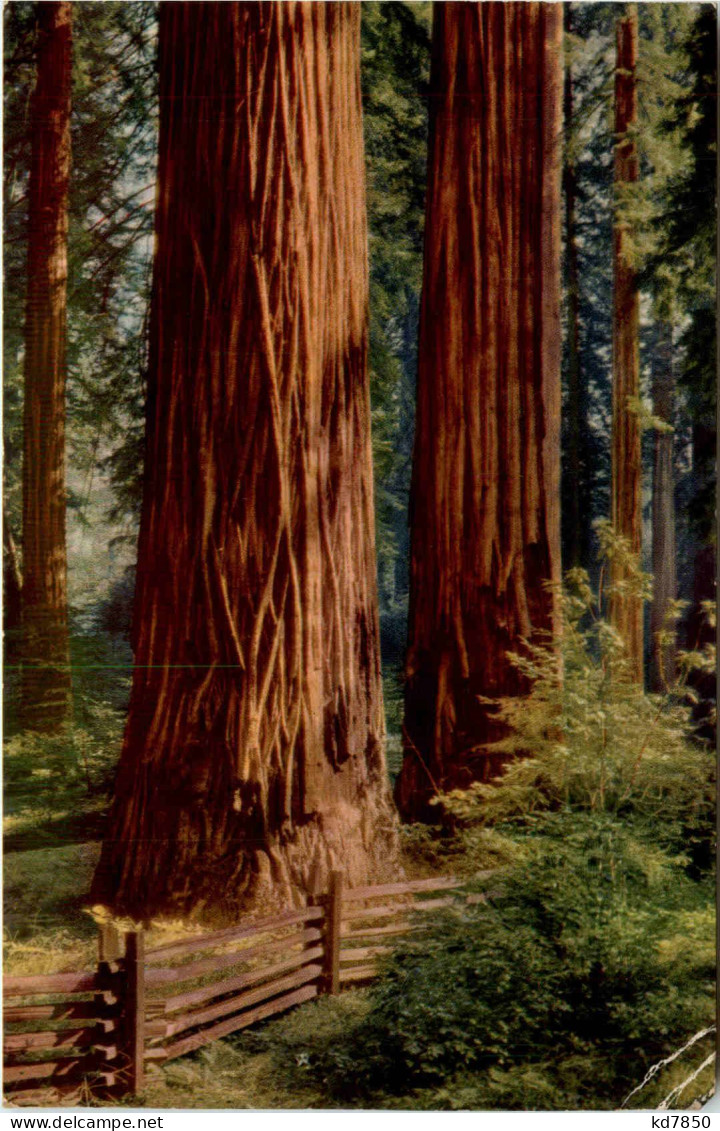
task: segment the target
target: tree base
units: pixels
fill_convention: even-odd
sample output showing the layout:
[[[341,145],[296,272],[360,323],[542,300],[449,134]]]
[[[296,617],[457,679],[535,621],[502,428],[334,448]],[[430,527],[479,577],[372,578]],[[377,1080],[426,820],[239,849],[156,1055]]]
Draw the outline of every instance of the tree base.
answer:
[[[148,861],[145,853],[106,842],[91,893],[92,903],[106,907],[116,917],[128,917],[137,922],[168,918],[194,922],[213,927],[232,925],[242,918],[258,917],[305,905],[309,897],[327,892],[332,871],[340,870],[348,887],[395,881],[402,878],[397,824],[389,799],[387,805],[375,810],[372,816],[346,804],[336,805],[331,813],[316,814],[272,842],[251,847],[247,842],[227,842],[216,856],[193,853],[189,842],[172,846],[166,841],[159,855]]]

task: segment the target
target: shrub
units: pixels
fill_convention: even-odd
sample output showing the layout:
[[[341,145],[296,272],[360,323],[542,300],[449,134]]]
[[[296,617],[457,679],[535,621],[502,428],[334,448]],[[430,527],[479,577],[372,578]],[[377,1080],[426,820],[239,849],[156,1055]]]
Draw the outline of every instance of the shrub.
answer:
[[[504,1106],[524,1106],[533,1095],[540,1107],[587,1106],[616,1106],[643,1074],[648,1064],[712,1016],[712,920],[703,912],[712,895],[686,877],[677,862],[637,841],[623,823],[610,814],[563,814],[545,821],[524,864],[509,869],[498,877],[498,890],[483,904],[436,918],[420,936],[398,948],[373,992],[369,1014],[352,1033],[318,1058],[316,1067],[332,1093],[345,1101],[377,1102],[380,1095],[410,1097],[417,1106],[442,1106],[458,1082],[458,1096],[472,1092],[472,1106],[493,1106],[502,1093]],[[677,945],[676,917],[683,908],[687,926],[708,937],[693,953]],[[511,1076],[521,1088],[514,1102],[508,1102]]]
[[[466,834],[467,845],[475,858],[491,850],[497,859],[509,850],[503,831],[532,828],[542,814],[565,810],[609,814],[633,823],[636,833],[675,852],[686,852],[697,866],[710,867],[714,836],[714,756],[707,746],[696,740],[691,715],[691,694],[680,680],[666,695],[647,694],[624,676],[623,646],[613,628],[600,615],[603,600],[593,595],[583,570],[572,570],[561,596],[564,618],[562,638],[549,647],[527,645],[524,654],[512,654],[513,663],[531,680],[532,689],[528,697],[499,700],[494,706],[498,718],[507,724],[507,736],[491,748],[508,758],[501,774],[491,783],[475,783],[467,791],[452,791],[437,801]],[[682,654],[680,663],[685,672],[702,663],[714,663],[712,655]]]
[[[497,779],[437,798],[446,818],[444,831],[410,831],[405,840],[415,859],[452,861],[453,870],[465,875],[490,866],[496,869],[495,890],[483,904],[433,920],[420,937],[399,947],[372,993],[369,1014],[336,1045],[315,1055],[315,1068],[333,1095],[347,1102],[423,1108],[491,1107],[510,1108],[617,1107],[650,1067],[713,1019],[713,894],[709,876],[714,830],[713,756],[693,735],[689,696],[681,679],[667,695],[647,695],[628,678],[622,642],[602,615],[603,599],[592,594],[586,574],[576,569],[559,597],[565,614],[562,638],[543,647],[530,645],[511,659],[530,681],[530,695],[493,704],[508,736],[492,748],[508,759]],[[625,554],[624,546],[605,527],[600,531],[607,557]],[[709,653],[681,657],[684,670],[714,662]],[[646,596],[648,579],[637,571],[629,579]],[[651,1093],[644,1090],[637,1103],[646,1104]]]

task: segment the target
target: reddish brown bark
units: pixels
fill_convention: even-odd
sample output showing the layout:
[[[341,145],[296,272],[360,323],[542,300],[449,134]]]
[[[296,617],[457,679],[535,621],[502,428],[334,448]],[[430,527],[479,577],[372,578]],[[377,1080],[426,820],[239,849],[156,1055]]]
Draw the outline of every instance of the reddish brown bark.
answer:
[[[560,281],[562,56],[562,9],[558,3],[444,3],[435,6],[431,84],[431,139],[420,337],[417,416],[412,493],[411,607],[405,707],[405,756],[395,795],[405,818],[430,818],[429,795],[490,776],[500,765],[487,746],[502,734],[482,698],[524,694],[528,687],[509,661],[506,652],[558,629],[556,601],[545,582],[559,580]]]
[[[385,878],[396,871],[396,829],[386,776],[375,576],[369,398],[366,362],[368,283],[359,69],[359,4],[165,3],[160,10],[160,147],[146,466],[135,618],[135,671],[129,719],[95,897],[135,916],[167,912],[221,921],[262,906],[295,902],[338,867],[352,885]]]
[[[672,432],[656,431],[654,438],[652,513],[652,550],[653,600],[651,608],[651,632],[653,647],[651,677],[654,690],[664,690],[675,681],[676,647],[673,624],[668,621],[668,614],[671,603],[677,599],[676,548],[675,541],[674,464],[673,460],[674,440]],[[658,329],[658,339],[653,360],[653,412],[656,417],[672,425],[674,413],[674,393],[672,326],[668,321],[660,321]]]
[[[565,67],[563,105],[567,144],[563,165],[563,194],[565,209],[565,238],[567,313],[566,350],[566,372],[567,376],[565,486],[563,501],[564,556],[566,566],[587,566],[589,557],[589,504],[587,486],[587,462],[584,442],[587,434],[587,405],[581,380],[580,333],[580,291],[576,209],[577,191],[577,174],[571,127],[573,115],[573,76],[569,60]],[[563,5],[564,32],[572,35],[572,12],[569,2]]]
[[[71,3],[47,2],[38,5],[37,78],[31,106],[31,156],[28,209],[28,280],[25,333],[22,569],[22,638],[21,723],[34,729],[55,730],[67,717],[70,705],[65,520],[65,418],[68,189],[70,169]]]
[[[637,120],[636,68],[638,44],[637,10],[633,4],[627,6],[627,15],[617,22],[617,51],[615,85],[615,147],[614,174],[619,214],[614,224],[613,245],[614,291],[613,326],[612,458],[611,519],[614,530],[626,540],[629,548],[639,561],[642,550],[642,497],[641,433],[637,414],[628,408],[629,398],[639,398],[639,358],[638,335],[639,303],[636,276],[628,249],[629,227],[622,214],[622,192],[638,178],[638,163],[634,131]],[[643,683],[643,606],[640,597],[616,591],[628,581],[627,567],[617,558],[612,564],[611,577],[614,592],[610,601],[609,618],[624,642],[630,677],[637,683]]]

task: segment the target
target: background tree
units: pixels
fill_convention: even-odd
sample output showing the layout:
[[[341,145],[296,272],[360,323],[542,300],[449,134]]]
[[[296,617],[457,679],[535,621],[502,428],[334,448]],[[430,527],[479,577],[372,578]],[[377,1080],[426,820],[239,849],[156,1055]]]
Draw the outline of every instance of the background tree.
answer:
[[[431,3],[380,2],[362,5],[361,67],[366,165],[370,264],[370,332],[369,337],[376,542],[384,700],[388,732],[387,753],[390,775],[396,774],[401,765],[402,675],[407,637],[408,605],[409,529],[408,516],[413,441],[425,191],[427,178],[427,84],[429,79]]]
[[[160,12],[160,156],[152,310],[146,469],[135,615],[135,674],[127,729],[107,838],[95,884],[95,897],[133,915],[167,912],[231,919],[242,908],[294,901],[339,866],[354,884],[394,873],[396,837],[384,761],[375,574],[367,353],[367,266],[359,70],[359,8],[354,5],[168,4]]]
[[[489,3],[478,5],[438,4],[434,12],[428,197],[420,333],[416,438],[413,469],[410,634],[406,669],[405,758],[396,786],[396,799],[404,817],[428,816],[427,800],[434,792],[488,777],[498,764],[487,747],[502,734],[485,697],[524,693],[528,686],[507,658],[508,651],[557,628],[555,600],[546,583],[559,580],[560,276],[560,192],[562,85],[562,11],[559,5]]]
[[[65,524],[65,408],[67,261],[67,206],[70,170],[71,4],[64,2],[48,2],[38,8],[37,77],[31,105],[31,162],[28,193],[28,255],[25,330],[23,457],[23,556],[22,607],[23,660],[20,710],[26,725],[35,729],[57,729],[68,717],[70,685],[67,610],[67,578]]]
[[[690,602],[690,611],[684,629],[687,646],[692,650],[715,637],[708,622],[703,602],[715,602],[716,401],[716,233],[717,65],[716,10],[713,4],[701,4],[692,14],[690,26],[684,28],[678,40],[686,53],[686,91],[665,106],[664,128],[683,158],[675,163],[669,173],[663,208],[657,217],[658,249],[655,271],[672,280],[672,295],[683,317],[678,319],[677,397],[678,403],[676,453],[680,453],[678,480],[678,571],[681,596]],[[698,707],[699,714],[706,718],[717,695],[713,673],[691,677],[705,702]]]
[[[68,192],[66,446],[66,524],[68,548],[68,604],[74,716],[79,725],[91,723],[96,704],[106,700],[125,705],[128,681],[106,666],[131,663],[129,648],[117,633],[124,628],[127,581],[124,575],[134,552],[138,488],[142,474],[142,428],[146,339],[144,327],[148,296],[156,138],[155,4],[73,3],[72,115],[70,123],[73,169]],[[6,77],[4,193],[5,214],[3,376],[4,402],[4,572],[12,590],[22,571],[22,466],[23,438],[24,296],[27,290],[28,190],[30,171],[30,103],[36,75],[36,43],[42,4],[11,3],[4,8]],[[18,622],[12,601],[6,608],[5,729],[11,733],[18,727]]]
[[[594,523],[608,514],[610,506],[612,283],[612,200],[613,196],[612,117],[615,6],[611,4],[571,4],[564,5],[566,58],[564,140],[565,269],[564,273],[565,329],[563,364],[562,505],[562,554],[564,566],[579,565],[597,579],[598,569]]]
[[[587,480],[587,398],[581,376],[580,339],[580,287],[577,233],[577,168],[576,137],[572,128],[573,116],[573,59],[569,47],[573,30],[573,14],[571,5],[567,2],[563,7],[565,41],[567,53],[564,80],[563,111],[565,126],[565,147],[563,165],[563,187],[565,231],[566,326],[565,355],[566,395],[563,436],[566,457],[563,463],[563,561],[566,566],[581,566],[589,557],[587,516],[589,504],[585,487]]]
[[[653,598],[650,621],[652,655],[650,677],[652,687],[656,690],[672,685],[675,679],[676,645],[673,636],[672,612],[677,599],[676,528],[673,426],[675,415],[675,388],[672,321],[658,318],[657,332],[659,339],[653,355],[652,387],[653,413],[658,423],[663,422],[668,428],[656,427],[654,438],[652,490],[652,552]]]
[[[631,4],[616,24],[617,52],[615,87],[615,157],[616,216],[613,233],[613,379],[612,478],[611,521],[615,532],[626,540],[629,551],[639,559],[642,552],[642,472],[641,435],[637,412],[633,408],[640,396],[639,365],[639,299],[635,268],[627,248],[628,220],[621,212],[627,197],[627,186],[634,184],[639,174],[635,133],[637,126],[636,68],[638,49],[637,7]],[[638,684],[643,682],[643,638],[642,601],[628,589],[628,574],[621,555],[613,558],[611,578],[613,591],[610,602],[610,619],[625,644],[629,673]]]

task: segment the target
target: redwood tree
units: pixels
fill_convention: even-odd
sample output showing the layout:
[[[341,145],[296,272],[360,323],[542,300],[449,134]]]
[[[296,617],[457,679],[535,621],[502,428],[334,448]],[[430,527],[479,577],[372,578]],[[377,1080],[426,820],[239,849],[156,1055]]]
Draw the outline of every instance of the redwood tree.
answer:
[[[368,282],[359,68],[360,9],[357,4],[165,3],[160,7],[160,132],[146,462],[135,615],[135,672],[127,728],[106,841],[94,886],[94,898],[135,917],[164,912],[227,921],[243,910],[297,901],[336,867],[354,884],[394,875],[397,836],[386,776],[376,600],[368,385],[366,368]]]
[[[614,171],[617,213],[613,233],[613,262],[614,284],[613,317],[612,460],[611,518],[614,531],[624,538],[631,553],[639,560],[642,549],[642,496],[641,430],[637,415],[632,409],[632,401],[639,397],[639,355],[638,336],[639,302],[636,276],[629,247],[630,227],[623,214],[628,187],[638,179],[638,160],[634,134],[637,120],[636,68],[638,44],[637,9],[631,4],[616,26],[617,48],[615,83],[615,144]],[[630,676],[636,683],[643,683],[643,606],[640,596],[622,590],[628,579],[627,566],[621,556],[613,560],[611,578],[614,591],[610,601],[610,619],[624,642]]]
[[[55,730],[67,718],[70,702],[65,521],[65,410],[68,192],[70,171],[71,35],[71,3],[47,2],[37,5],[37,78],[31,105],[31,163],[28,193],[28,281],[25,322],[22,566],[22,643],[21,722],[32,729]]]
[[[658,429],[654,436],[652,507],[652,549],[653,601],[651,606],[652,662],[651,674],[654,690],[661,690],[674,682],[676,654],[673,625],[668,619],[672,602],[677,598],[675,485],[674,466],[674,437],[671,430]],[[675,388],[673,365],[672,322],[660,317],[658,323],[658,339],[653,358],[652,382],[653,386],[653,414],[672,428],[674,414]]]
[[[557,600],[545,583],[559,581],[560,288],[562,55],[562,7],[558,4],[488,2],[435,4],[430,102],[431,128],[419,357],[417,418],[412,489],[411,604],[405,704],[405,757],[395,790],[404,817],[429,818],[428,797],[437,791],[489,778],[499,765],[487,746],[502,735],[484,698],[524,694],[528,686],[506,655],[528,639],[543,640],[558,630]]]
[[[562,180],[563,189],[566,315],[564,363],[565,379],[565,398],[563,416],[562,552],[565,567],[588,567],[591,555],[593,466],[589,420],[588,374],[585,370],[581,353],[581,286],[580,253],[578,237],[578,171],[577,149],[581,147],[578,135],[580,127],[574,116],[577,112],[572,58],[567,58],[565,66],[563,104],[565,141]],[[564,31],[567,37],[574,34],[573,7],[569,2],[563,5]]]
[[[587,561],[583,535],[587,514],[583,514],[581,447],[584,420],[580,365],[579,313],[579,273],[576,222],[577,177],[575,155],[573,151],[574,139],[570,136],[564,157],[562,178],[565,213],[565,249],[567,272],[567,337],[566,342],[567,372],[567,472],[566,512],[563,516],[567,530],[567,566],[585,565]],[[573,110],[573,79],[571,63],[569,59],[565,67],[563,104],[565,124],[569,131]],[[572,15],[570,3],[564,3],[564,31],[572,34]]]

